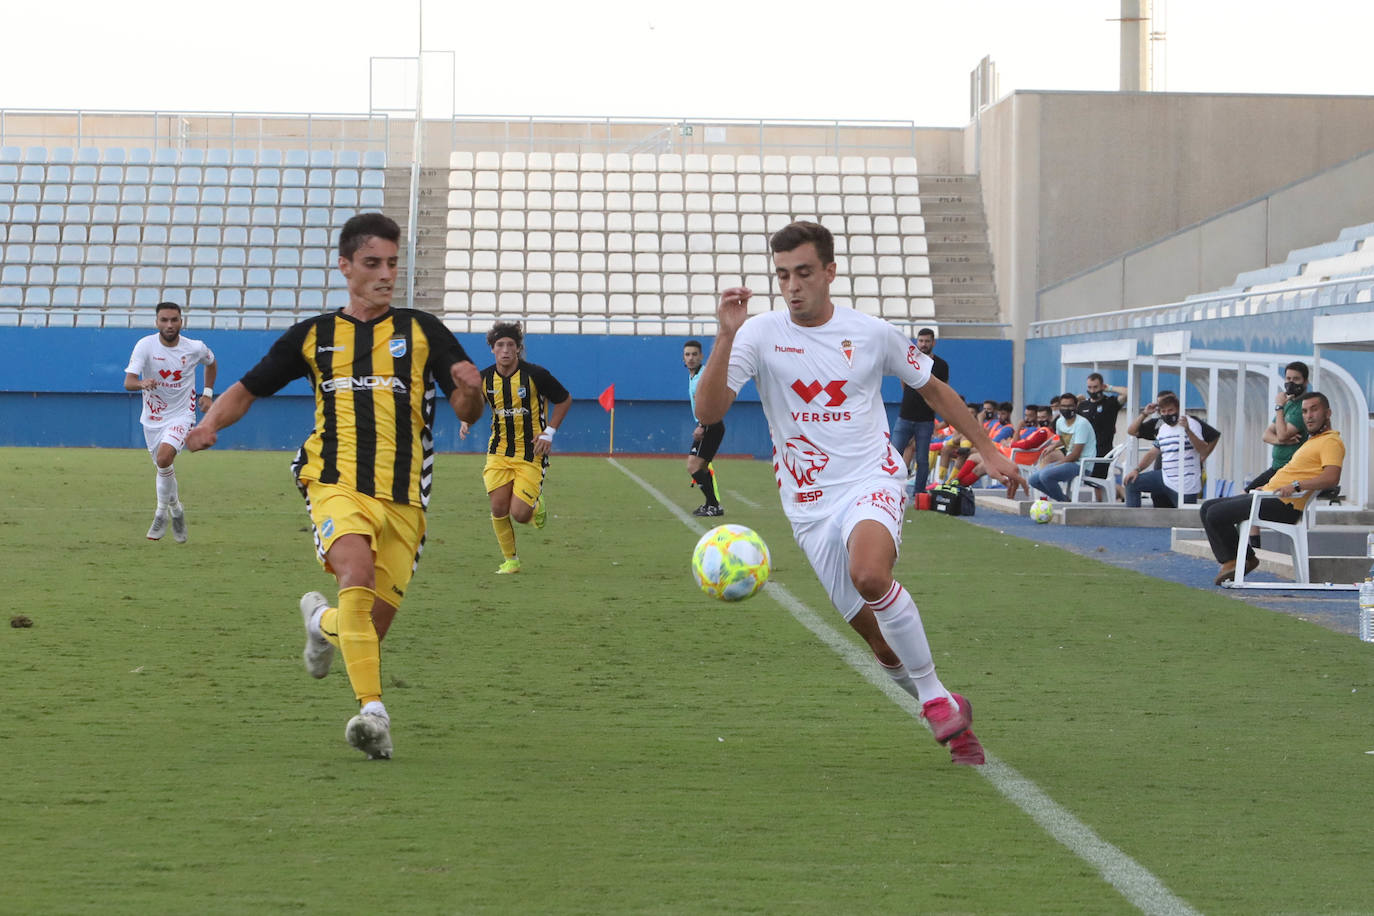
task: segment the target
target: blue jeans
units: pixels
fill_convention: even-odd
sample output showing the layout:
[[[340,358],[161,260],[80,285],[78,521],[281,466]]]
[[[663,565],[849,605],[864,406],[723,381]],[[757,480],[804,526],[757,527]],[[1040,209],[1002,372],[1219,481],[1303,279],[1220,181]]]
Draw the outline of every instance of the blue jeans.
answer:
[[[916,492],[924,492],[929,472],[929,452],[934,426],[933,420],[929,421],[909,420],[899,418],[893,428],[890,442],[899,454],[904,453],[907,444],[914,441],[915,445],[915,478],[913,482]]]
[[[1173,508],[1177,506],[1176,498],[1177,492],[1165,484],[1162,472],[1153,470],[1139,474],[1131,483],[1125,485],[1126,503],[1127,507],[1141,507],[1141,493],[1150,493],[1154,507]],[[1184,499],[1185,504],[1196,504],[1199,494],[1185,494]]]
[[[1068,461],[1054,464],[1036,471],[1031,474],[1028,482],[1032,488],[1042,491],[1053,501],[1067,501],[1068,497],[1062,486],[1078,476],[1080,466],[1078,461]]]

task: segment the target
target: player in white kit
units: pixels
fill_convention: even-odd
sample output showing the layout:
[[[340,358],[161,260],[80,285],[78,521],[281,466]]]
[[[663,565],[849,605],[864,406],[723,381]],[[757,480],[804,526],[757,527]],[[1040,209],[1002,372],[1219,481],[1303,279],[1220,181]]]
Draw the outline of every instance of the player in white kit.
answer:
[[[179,496],[173,463],[195,421],[196,398],[195,367],[203,364],[205,383],[198,400],[201,411],[208,410],[212,400],[217,367],[214,355],[205,343],[181,336],[182,318],[180,305],[164,301],[156,307],[157,333],[140,339],[135,346],[126,369],[125,390],[142,392],[143,407],[140,419],[148,448],[157,469],[155,516],[146,536],[152,541],[162,538],[170,522],[175,540],[183,544],[187,539],[186,519]]]
[[[982,764],[985,754],[971,730],[972,705],[940,683],[916,603],[892,575],[901,540],[906,472],[902,458],[890,445],[880,382],[891,374],[919,391],[937,414],[948,419],[989,460],[988,473],[1003,482],[1024,485],[1016,465],[998,451],[956,391],[931,375],[932,360],[890,323],[833,304],[828,291],[836,273],[831,232],[816,223],[796,222],[775,233],[770,242],[786,311],[771,311],[746,319],[749,288],[725,289],[718,309],[719,333],[697,387],[697,415],[703,425],[721,420],[748,379],[756,383],[773,440],[774,466],[783,505],[796,538],[839,613],[863,636],[890,677],[923,703],[923,714],[938,742],[949,745],[953,763]]]

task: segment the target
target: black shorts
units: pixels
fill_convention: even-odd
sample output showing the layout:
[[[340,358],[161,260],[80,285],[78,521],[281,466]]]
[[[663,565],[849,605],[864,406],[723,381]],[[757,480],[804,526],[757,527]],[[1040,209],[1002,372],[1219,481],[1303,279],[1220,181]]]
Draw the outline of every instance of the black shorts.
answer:
[[[725,425],[723,421],[703,426],[703,434],[700,439],[694,440],[688,454],[702,459],[708,462],[713,459],[723,439],[725,431]]]

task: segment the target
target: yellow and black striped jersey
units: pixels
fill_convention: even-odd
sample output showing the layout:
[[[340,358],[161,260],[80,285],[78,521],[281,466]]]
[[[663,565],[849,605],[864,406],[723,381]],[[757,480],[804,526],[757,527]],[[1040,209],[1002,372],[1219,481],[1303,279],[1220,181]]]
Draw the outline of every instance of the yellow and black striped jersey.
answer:
[[[520,360],[511,376],[500,376],[494,364],[481,371],[484,397],[492,410],[492,425],[488,454],[520,457],[532,463],[535,459],[533,444],[546,425],[548,405],[561,403],[571,396],[548,370],[538,365]]]
[[[307,319],[286,330],[257,365],[242,377],[242,383],[255,398],[271,395],[296,378],[307,378],[315,395],[315,427],[301,447],[292,466],[297,480],[345,486],[372,497],[402,504],[427,506],[432,478],[435,384],[448,396],[454,390],[450,367],[469,358],[453,335],[433,314],[395,307],[377,319],[365,322],[336,311]]]

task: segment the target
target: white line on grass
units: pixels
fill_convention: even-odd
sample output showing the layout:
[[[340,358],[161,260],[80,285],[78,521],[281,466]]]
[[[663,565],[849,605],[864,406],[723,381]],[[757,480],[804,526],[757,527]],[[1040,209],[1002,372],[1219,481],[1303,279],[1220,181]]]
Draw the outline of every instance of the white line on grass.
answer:
[[[762,508],[759,503],[753,501],[737,491],[731,490],[728,493],[731,498],[748,506],[755,509]]]
[[[1103,839],[1033,783],[985,748],[987,763],[974,769],[1001,793],[1074,854],[1097,869],[1102,878],[1143,913],[1173,916],[1198,913],[1184,901],[1173,894],[1159,879],[1117,847]],[[916,700],[879,672],[869,653],[842,635],[777,581],[770,581],[764,591],[874,686],[919,721],[920,709]],[[611,457],[606,460],[645,490],[688,528],[701,535],[708,527],[675,504],[659,490]]]

